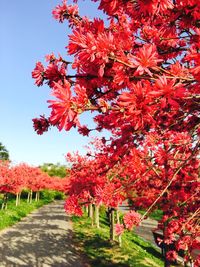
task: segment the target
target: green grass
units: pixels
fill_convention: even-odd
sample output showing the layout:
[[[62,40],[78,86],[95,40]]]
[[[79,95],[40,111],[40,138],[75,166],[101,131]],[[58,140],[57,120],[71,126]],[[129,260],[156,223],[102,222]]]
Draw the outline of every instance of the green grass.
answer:
[[[118,267],[162,267],[163,263],[160,252],[154,246],[140,238],[132,232],[127,232],[123,234],[122,239],[122,248],[119,248],[118,243],[111,244],[109,241],[109,229],[107,221],[105,217],[101,215],[100,222],[100,229],[96,229],[95,227],[91,227],[91,222],[89,218],[85,217],[72,217],[75,234],[75,241],[80,247],[81,252],[85,254],[87,259],[92,266],[97,267],[109,266]]]
[[[163,213],[163,211],[158,209],[159,210],[156,210],[152,212],[148,215],[150,218],[158,221],[162,219]],[[138,212],[143,215],[146,211],[144,210],[139,210]]]
[[[8,200],[8,204],[7,210],[0,210],[0,230],[1,230],[10,226],[21,220],[22,218],[26,216],[31,212],[36,209],[52,201],[50,200],[52,199],[41,199],[40,201],[36,202],[33,200],[33,202],[31,204],[27,203],[25,199],[21,199],[21,201],[20,205],[16,207],[15,204],[15,199],[12,199]]]

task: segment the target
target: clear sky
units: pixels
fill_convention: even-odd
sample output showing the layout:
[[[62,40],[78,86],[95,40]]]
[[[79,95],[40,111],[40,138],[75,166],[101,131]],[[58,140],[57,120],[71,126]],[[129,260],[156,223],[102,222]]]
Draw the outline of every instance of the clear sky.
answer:
[[[84,153],[83,146],[87,144],[88,138],[80,136],[75,129],[69,132],[64,131],[60,132],[56,129],[52,129],[48,132],[40,136],[35,133],[32,124],[32,118],[37,117],[43,114],[49,115],[47,99],[50,99],[48,86],[38,87],[34,85],[34,81],[31,76],[31,72],[35,66],[36,61],[40,61],[44,62],[44,56],[52,52],[56,55],[59,53],[66,55],[65,47],[67,43],[69,31],[67,23],[61,24],[56,21],[52,18],[51,11],[62,0],[0,0],[0,8],[1,12],[0,19],[0,98],[0,141],[5,145],[9,152],[11,160],[15,163],[24,162],[34,165],[38,165],[47,162],[58,163],[56,162],[65,163],[64,155],[70,151],[75,151],[79,150]],[[97,15],[95,4],[87,0],[81,1],[80,13],[92,17]],[[86,115],[83,118],[85,124],[92,124],[91,118]]]

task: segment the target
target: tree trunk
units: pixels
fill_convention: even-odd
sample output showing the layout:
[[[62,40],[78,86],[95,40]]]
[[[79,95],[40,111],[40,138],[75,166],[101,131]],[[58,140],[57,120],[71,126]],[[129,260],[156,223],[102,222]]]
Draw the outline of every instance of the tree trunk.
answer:
[[[114,223],[115,219],[114,212],[115,211],[114,208],[111,208],[111,213],[110,217],[111,215],[110,222],[110,240],[113,241],[114,241],[115,237],[114,228]]]
[[[100,228],[99,219],[99,205],[94,205],[95,211],[95,225],[98,227],[96,228]]]
[[[93,209],[92,204],[89,204],[88,209],[88,217],[92,218],[93,216]]]
[[[85,206],[85,211],[87,215],[88,213],[88,206]]]
[[[116,219],[118,224],[120,224],[119,211],[120,210],[116,210]]]
[[[8,196],[6,192],[3,197],[3,202],[1,208],[2,210],[6,210],[7,208],[7,204]]]
[[[29,202],[31,205],[32,201],[32,197],[33,193],[31,189],[30,194],[30,200]]]
[[[30,201],[30,192],[28,192],[27,199],[27,203],[31,202]]]
[[[169,246],[165,243],[163,243],[164,255],[164,267],[170,267],[171,266],[170,262],[167,258],[166,256],[168,251],[169,251]],[[165,239],[165,229],[167,225],[166,221],[164,224],[163,235],[164,240],[163,238],[164,241]]]
[[[7,192],[5,195],[5,210],[7,210],[8,196]]]
[[[35,201],[38,202],[39,200],[39,191],[37,191],[35,197]]]
[[[20,205],[21,197],[21,191],[18,195],[18,205]]]
[[[164,267],[170,267],[171,265],[169,261],[166,257],[166,252],[168,251],[165,251],[164,265]]]
[[[108,207],[106,213],[108,219],[109,225],[111,222],[111,209],[113,208]]]
[[[19,202],[19,194],[17,192],[16,197],[16,206],[18,206]]]
[[[93,227],[94,223],[94,216],[93,218],[94,214],[93,209],[93,204],[89,204],[89,209],[88,214],[89,212],[89,216],[91,219],[91,224]]]
[[[117,224],[120,224],[119,211],[120,210],[116,210],[116,214]],[[123,246],[122,245],[122,238],[121,233],[118,237],[119,247]]]

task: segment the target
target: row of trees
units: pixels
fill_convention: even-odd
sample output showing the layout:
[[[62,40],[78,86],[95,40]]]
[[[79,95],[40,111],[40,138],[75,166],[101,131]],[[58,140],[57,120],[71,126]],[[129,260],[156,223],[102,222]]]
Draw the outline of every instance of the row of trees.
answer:
[[[6,161],[0,161],[0,193],[4,195],[3,200],[2,209],[6,209],[7,206],[8,194],[9,193],[16,195],[16,206],[20,204],[20,197],[23,190],[26,190],[28,193],[27,198],[27,202],[31,203],[32,199],[33,191],[35,194],[35,200],[38,201],[39,199],[39,195],[40,191],[45,189],[54,190],[62,192],[66,191],[68,184],[68,179],[62,179],[59,177],[54,176],[54,177],[49,176],[47,173],[43,172],[40,168],[36,167],[28,166],[30,165],[24,163],[12,166],[10,162]]]
[[[100,18],[91,20],[87,17],[81,17],[77,5],[68,5],[65,0],[53,10],[53,17],[62,23],[67,19],[72,30],[67,47],[68,56],[74,56],[66,59],[60,56],[56,57],[53,53],[46,56],[47,66],[38,61],[32,73],[36,85],[41,86],[45,81],[49,86],[54,100],[48,100],[51,111],[49,118],[43,116],[33,119],[35,129],[39,135],[54,126],[61,130],[69,130],[75,126],[82,135],[88,135],[93,131],[108,131],[110,137],[104,136],[101,141],[96,142],[95,152],[89,154],[85,157],[68,155],[73,164],[69,192],[69,197],[66,203],[66,211],[82,215],[81,206],[85,204],[94,203],[98,206],[101,202],[112,210],[118,206],[120,202],[126,199],[131,199],[134,205],[134,209],[144,207],[148,211],[140,219],[138,214],[134,212],[127,214],[124,220],[125,227],[129,229],[140,221],[154,209],[159,208],[163,210],[164,216],[158,227],[164,232],[164,242],[169,250],[166,254],[166,259],[173,259],[177,258],[177,251],[185,250],[184,260],[199,267],[199,259],[194,259],[192,252],[195,248],[199,248],[199,227],[198,218],[200,213],[199,204],[199,153],[200,115],[199,111],[200,89],[200,3],[195,0],[153,0],[145,1],[103,0],[99,1],[99,9],[103,11],[108,19],[106,23]],[[91,113],[96,126],[90,129],[88,125],[81,125],[79,118],[83,112]],[[117,231],[122,233],[124,225],[118,223]],[[69,72],[69,64],[73,69],[73,74]],[[170,262],[166,260],[165,266],[169,266]],[[168,245],[176,243],[173,247]]]

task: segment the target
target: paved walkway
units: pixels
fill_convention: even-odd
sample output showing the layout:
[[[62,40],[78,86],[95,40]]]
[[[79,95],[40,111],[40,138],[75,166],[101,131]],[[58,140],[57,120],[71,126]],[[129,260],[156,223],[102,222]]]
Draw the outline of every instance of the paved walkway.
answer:
[[[82,261],[72,242],[72,226],[63,208],[64,202],[62,201],[57,201],[43,207],[35,211],[14,226],[0,232],[0,267],[53,267],[81,267],[85,266]]]
[[[158,225],[157,221],[156,221],[152,219],[148,218],[144,220],[143,220],[140,226],[137,226],[134,231],[135,231],[135,233],[147,241],[148,241],[155,245],[156,246],[157,246],[154,240],[153,233],[152,235],[152,230],[156,229],[157,227],[157,223]]]

